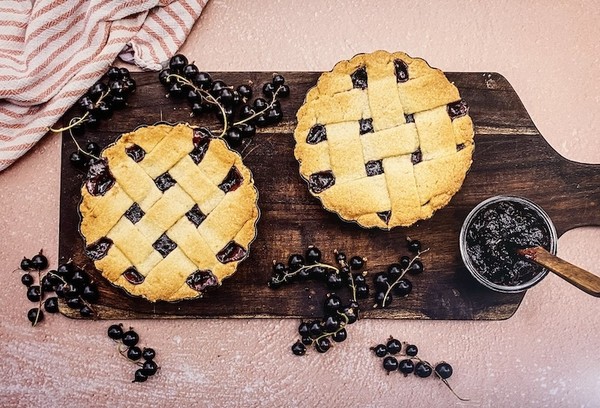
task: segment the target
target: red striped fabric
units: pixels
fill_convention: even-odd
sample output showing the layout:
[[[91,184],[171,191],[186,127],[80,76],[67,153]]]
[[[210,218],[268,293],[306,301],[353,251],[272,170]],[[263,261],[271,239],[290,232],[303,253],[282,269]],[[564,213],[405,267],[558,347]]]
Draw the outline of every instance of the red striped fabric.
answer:
[[[47,133],[47,128],[51,126],[103,75],[118,56],[126,62],[133,63],[146,70],[159,70],[162,63],[170,58],[184,41],[208,0],[53,0],[1,0],[0,5],[0,171],[11,165]]]

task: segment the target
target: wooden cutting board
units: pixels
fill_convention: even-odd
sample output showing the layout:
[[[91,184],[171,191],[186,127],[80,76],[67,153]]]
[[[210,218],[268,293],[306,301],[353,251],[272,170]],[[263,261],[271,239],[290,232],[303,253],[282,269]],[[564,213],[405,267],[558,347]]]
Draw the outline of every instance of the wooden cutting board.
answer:
[[[87,270],[99,285],[101,296],[96,310],[100,319],[154,318],[279,317],[316,317],[321,315],[321,303],[327,291],[324,284],[317,282],[298,282],[275,291],[265,285],[271,274],[272,259],[286,260],[290,253],[303,252],[311,243],[321,248],[325,261],[333,262],[333,250],[337,248],[349,254],[368,257],[368,271],[377,272],[407,253],[404,245],[407,236],[419,239],[431,250],[423,256],[425,272],[413,278],[413,292],[406,298],[396,299],[388,309],[372,309],[373,299],[361,301],[364,318],[459,319],[507,319],[517,310],[525,294],[499,294],[483,288],[469,275],[460,258],[458,240],[461,225],[469,211],[482,200],[494,195],[519,195],[534,200],[546,210],[555,224],[559,235],[572,228],[588,225],[600,225],[600,165],[581,164],[567,160],[554,151],[539,133],[514,90],[505,78],[496,73],[446,73],[469,104],[476,131],[474,162],[462,188],[446,207],[427,220],[408,228],[397,228],[389,232],[363,229],[354,224],[341,221],[338,216],[323,209],[318,200],[310,195],[298,172],[298,165],[293,156],[295,115],[308,89],[316,83],[319,73],[283,72],[293,94],[282,102],[284,119],[279,125],[259,131],[243,154],[245,163],[252,171],[260,195],[259,204],[262,214],[258,227],[258,237],[251,247],[251,255],[219,289],[206,294],[204,298],[173,303],[160,302],[155,304],[133,297],[106,282],[83,253],[83,241],[78,231],[79,216],[77,210],[83,176],[70,166],[69,156],[76,148],[68,135],[63,135],[59,253],[61,260],[72,259]],[[171,122],[181,121],[218,128],[213,115],[190,118],[188,103],[165,98],[165,89],[158,83],[156,72],[134,74],[139,89],[129,98],[129,107],[115,114],[111,120],[103,122],[98,130],[83,136],[81,141],[97,141],[103,148],[121,134],[144,124],[151,124],[163,120]],[[256,93],[273,75],[269,72],[213,73],[230,85],[252,82]],[[78,317],[78,313],[62,304],[60,310],[67,316]],[[64,123],[79,112],[75,110],[67,113]]]

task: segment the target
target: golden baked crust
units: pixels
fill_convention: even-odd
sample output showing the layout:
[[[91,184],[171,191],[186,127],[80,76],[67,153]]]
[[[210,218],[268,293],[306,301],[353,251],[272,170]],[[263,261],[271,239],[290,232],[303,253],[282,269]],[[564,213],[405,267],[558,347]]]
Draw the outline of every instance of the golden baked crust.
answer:
[[[408,226],[419,220],[431,217],[436,210],[445,206],[461,186],[472,161],[474,131],[466,104],[462,101],[456,87],[448,81],[442,71],[432,68],[423,59],[413,58],[402,52],[392,53],[377,51],[370,54],[360,54],[348,61],[340,61],[332,70],[321,75],[316,86],[308,91],[305,102],[297,114],[295,158],[300,162],[300,173],[307,182],[311,193],[320,199],[325,208],[338,214],[344,220],[355,221],[362,226],[389,229],[396,226]]]
[[[256,235],[256,225],[259,215],[257,203],[258,196],[251,173],[237,153],[229,149],[221,139],[212,138],[184,124],[174,126],[163,124],[141,128],[124,135],[102,152],[102,159],[89,174],[89,179],[82,189],[81,216],[80,230],[86,241],[86,252],[106,279],[132,294],[154,301],[162,300],[171,301],[198,297],[206,287],[220,285],[222,280],[235,272],[238,263],[247,256],[249,245]]]

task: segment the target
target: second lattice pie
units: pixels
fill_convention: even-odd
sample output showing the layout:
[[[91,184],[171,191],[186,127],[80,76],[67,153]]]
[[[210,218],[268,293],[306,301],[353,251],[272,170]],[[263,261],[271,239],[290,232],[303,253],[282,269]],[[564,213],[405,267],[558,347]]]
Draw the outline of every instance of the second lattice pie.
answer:
[[[304,104],[297,113],[298,124],[294,134],[296,142],[295,155],[300,163],[300,173],[307,181],[310,192],[321,200],[324,207],[339,214],[345,220],[358,222],[361,226],[387,229],[397,226],[408,226],[419,220],[431,217],[435,211],[445,206],[460,188],[471,164],[473,149],[473,126],[466,103],[462,100],[457,89],[440,70],[432,68],[422,59],[412,58],[405,54],[379,51],[371,54],[362,54],[337,64],[332,71],[322,74],[316,86],[309,91]]]

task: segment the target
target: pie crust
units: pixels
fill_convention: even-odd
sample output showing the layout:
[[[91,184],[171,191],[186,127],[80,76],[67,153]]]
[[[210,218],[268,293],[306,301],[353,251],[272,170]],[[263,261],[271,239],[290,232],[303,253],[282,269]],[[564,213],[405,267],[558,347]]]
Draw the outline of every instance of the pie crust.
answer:
[[[419,220],[430,218],[435,211],[445,206],[460,188],[472,161],[474,129],[466,103],[462,101],[457,88],[446,78],[442,71],[431,67],[423,59],[413,58],[402,52],[377,51],[370,54],[360,54],[347,61],[340,61],[332,70],[321,75],[316,86],[308,91],[305,102],[297,114],[295,157],[300,162],[300,174],[307,181],[310,192],[321,200],[323,206],[348,221],[355,221],[362,226],[389,229],[396,226],[408,226]]]
[[[141,128],[123,135],[101,153],[101,160],[91,166],[82,193],[80,230],[85,240],[87,254],[105,278],[133,295],[141,296],[151,301],[171,301],[199,297],[206,288],[220,285],[223,279],[234,273],[239,262],[248,256],[249,246],[255,237],[259,210],[257,204],[258,194],[250,171],[243,163],[239,154],[229,149],[224,141],[184,124],[173,125],[161,124]]]

